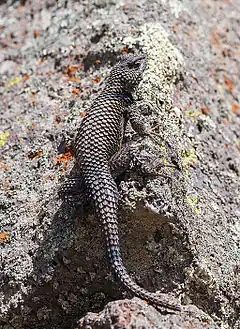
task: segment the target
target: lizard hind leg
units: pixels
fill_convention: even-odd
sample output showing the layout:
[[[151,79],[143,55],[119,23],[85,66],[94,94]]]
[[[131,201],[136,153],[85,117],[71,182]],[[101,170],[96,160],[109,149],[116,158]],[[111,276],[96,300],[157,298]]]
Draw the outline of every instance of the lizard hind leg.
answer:
[[[117,152],[116,152],[110,160],[109,163],[110,170],[113,177],[115,178],[117,177],[127,170],[130,169],[132,160],[135,156],[136,147],[135,147],[131,145],[125,145]]]
[[[76,208],[86,205],[87,201],[86,192],[83,181],[81,176],[69,176],[60,188],[58,192],[59,197],[65,202],[70,205],[71,205]]]

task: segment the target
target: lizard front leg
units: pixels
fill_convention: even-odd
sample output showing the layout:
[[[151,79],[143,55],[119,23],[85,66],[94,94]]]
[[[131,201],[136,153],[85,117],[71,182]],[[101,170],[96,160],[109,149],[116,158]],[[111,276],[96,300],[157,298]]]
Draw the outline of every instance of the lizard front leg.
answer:
[[[76,207],[78,208],[79,206],[84,207],[88,202],[86,189],[83,178],[81,172],[81,171],[78,166],[78,164],[75,164],[71,170],[69,177],[67,177],[59,189],[58,194],[60,198],[71,206]]]
[[[135,103],[127,108],[127,112],[128,118],[134,131],[140,135],[141,136],[151,136],[151,131],[150,126],[147,121],[143,113],[150,114],[153,110],[153,105],[149,102],[143,102],[139,104]]]
[[[146,176],[159,176],[169,178],[169,175],[163,173],[162,174],[160,170],[165,167],[174,167],[174,166],[163,163],[160,162],[158,157],[152,157],[145,153],[144,154],[144,150],[139,150],[139,147],[136,145],[130,144],[132,145],[125,145],[116,153],[114,155],[109,162],[109,166],[113,177],[115,179],[125,172],[130,170],[134,170]]]
[[[126,144],[120,147],[120,148],[112,157],[109,162],[109,166],[111,170],[113,177],[117,177],[118,176],[125,171],[134,167],[140,169],[138,168],[142,168],[142,162],[139,161],[137,155],[139,154],[139,150],[138,146],[133,144]],[[127,122],[130,121],[133,130],[141,136],[150,135],[150,130],[147,124],[145,119],[143,118],[142,111],[137,104],[133,104],[126,108],[125,116],[126,115],[125,119],[123,135],[126,128]],[[144,173],[148,173],[146,170],[140,170]],[[147,106],[152,107],[148,103]]]

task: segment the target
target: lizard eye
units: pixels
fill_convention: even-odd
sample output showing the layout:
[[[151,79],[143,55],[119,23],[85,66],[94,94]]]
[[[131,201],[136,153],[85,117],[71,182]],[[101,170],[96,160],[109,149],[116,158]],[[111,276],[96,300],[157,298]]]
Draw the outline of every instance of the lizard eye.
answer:
[[[129,63],[128,66],[130,68],[139,68],[141,64],[141,61],[136,61],[132,63]]]

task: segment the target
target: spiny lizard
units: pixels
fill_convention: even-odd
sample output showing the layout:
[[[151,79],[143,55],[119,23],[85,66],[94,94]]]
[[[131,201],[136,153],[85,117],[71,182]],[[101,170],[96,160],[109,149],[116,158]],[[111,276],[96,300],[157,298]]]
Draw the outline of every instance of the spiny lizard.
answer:
[[[93,203],[96,214],[101,223],[102,229],[105,235],[108,255],[112,270],[120,281],[132,292],[139,297],[146,300],[156,306],[162,306],[170,309],[181,310],[180,305],[168,303],[162,296],[146,291],[135,283],[128,274],[123,264],[120,252],[118,230],[118,212],[119,194],[117,186],[112,176],[112,167],[116,166],[116,156],[121,148],[122,141],[127,121],[130,120],[133,127],[136,122],[136,113],[130,110],[133,103],[132,93],[141,81],[144,70],[146,69],[147,63],[145,56],[129,54],[123,56],[120,60],[113,68],[107,81],[104,89],[94,102],[84,118],[77,133],[73,146],[73,152],[76,160],[75,169],[75,176],[70,178],[63,186],[61,190],[61,194],[66,199],[81,202],[85,202],[85,197]]]

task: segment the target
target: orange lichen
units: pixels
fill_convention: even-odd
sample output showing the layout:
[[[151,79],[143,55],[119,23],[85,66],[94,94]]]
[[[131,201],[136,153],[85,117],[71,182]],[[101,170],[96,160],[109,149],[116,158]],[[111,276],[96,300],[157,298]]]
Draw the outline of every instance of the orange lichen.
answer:
[[[101,81],[100,77],[96,77],[96,78],[92,80],[93,84],[97,84]]]
[[[228,144],[224,144],[225,148],[229,149],[227,150],[232,150],[232,146]]]
[[[78,70],[79,66],[72,66],[67,68],[67,72],[65,72],[69,75],[73,75],[71,76],[75,75],[76,71]]]
[[[56,160],[56,166],[60,166],[61,163],[63,163],[63,166],[66,170],[67,166],[68,168],[69,162],[72,158],[72,156],[71,152],[66,152],[68,153],[64,153],[57,157]]]
[[[32,160],[32,159],[36,159],[41,157],[43,154],[43,152],[42,151],[32,152],[34,151],[29,151],[26,155],[26,157]]]
[[[209,108],[204,104],[202,108],[201,109],[202,113],[206,115],[207,115],[211,112]]]
[[[75,82],[80,82],[80,78],[79,78],[75,76],[71,77],[64,75],[64,79],[65,77],[66,81]]]
[[[81,113],[80,117],[83,118],[84,118],[87,112],[85,111]]]
[[[122,50],[123,53],[128,53],[128,48],[127,47],[123,47]]]
[[[232,93],[234,88],[234,84],[229,80],[227,78],[224,74],[223,76],[224,82],[230,93]]]
[[[72,91],[72,92],[74,96],[74,97],[78,97],[81,91],[82,90],[78,88],[74,88]]]
[[[210,319],[203,319],[202,322],[204,322],[210,325],[212,322]]]
[[[1,164],[1,169],[8,169],[9,167],[9,166],[5,164]]]
[[[38,93],[36,92],[32,92],[31,96],[29,97],[32,99],[34,99],[36,94]]]
[[[219,33],[214,33],[216,34],[213,34],[211,38],[212,44],[214,44],[219,50],[221,47],[222,43],[219,35],[217,34]]]
[[[36,38],[40,35],[39,34],[38,30],[34,30],[33,34],[35,39]]]
[[[0,233],[0,243],[5,243],[9,241],[9,232],[4,232]]]
[[[240,107],[236,104],[232,104],[232,108],[235,114],[236,112],[236,114],[239,113]]]
[[[80,65],[76,66],[68,66],[64,71],[63,77],[66,78],[67,81],[75,82],[79,82],[80,80],[81,79],[75,76],[75,75],[80,66]]]
[[[176,32],[178,29],[178,25],[174,25],[173,27],[172,25],[172,30]]]
[[[20,4],[19,9],[18,7],[18,12],[21,13],[22,12],[24,8],[24,4]]]
[[[26,74],[24,78],[25,83],[27,80],[29,80],[30,76],[29,74]]]

